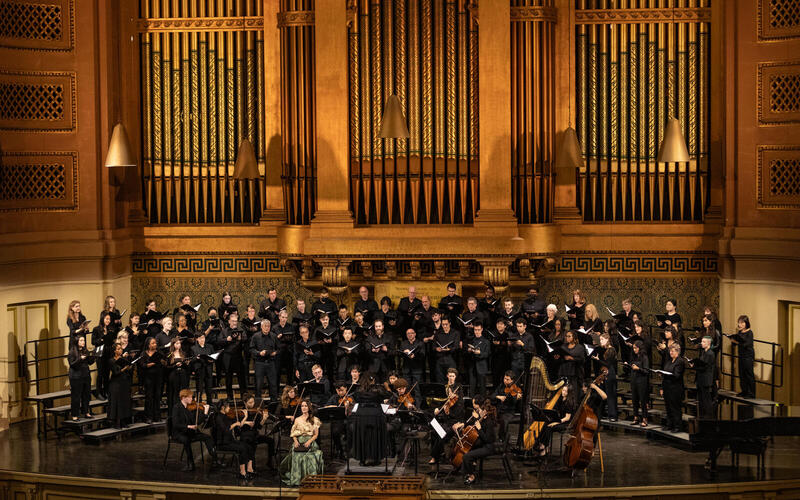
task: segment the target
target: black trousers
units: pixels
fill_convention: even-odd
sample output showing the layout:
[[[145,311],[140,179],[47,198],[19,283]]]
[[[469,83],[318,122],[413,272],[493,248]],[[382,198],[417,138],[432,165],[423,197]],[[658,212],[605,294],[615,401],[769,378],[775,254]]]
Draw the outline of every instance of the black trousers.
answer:
[[[473,448],[467,453],[463,457],[462,467],[466,475],[471,475],[475,473],[475,467],[474,462],[481,458],[485,458],[496,453],[492,444],[487,446],[482,446],[478,448]]]
[[[226,388],[226,392],[228,399],[233,399],[233,376],[235,371],[239,382],[239,388],[240,394],[245,392],[248,390],[247,381],[248,375],[244,368],[244,364],[241,353],[237,354],[231,353],[223,353],[225,369]]]
[[[278,375],[277,366],[275,360],[268,361],[257,361],[254,363],[256,390],[256,395],[259,396],[263,395],[265,380],[269,390],[270,397],[274,399],[280,396],[278,389]]]
[[[213,376],[212,367],[210,366],[203,366],[197,369],[195,374],[196,389],[199,395],[204,393],[206,397],[206,401],[211,402],[213,399],[212,389],[213,385]]]
[[[285,373],[286,375],[286,384],[293,384],[295,379],[294,357],[291,350],[292,344],[283,344],[275,357],[279,357],[277,369],[278,371],[278,379],[280,380],[281,375]]]
[[[213,439],[209,435],[189,429],[188,432],[175,432],[173,436],[173,440],[179,443],[183,444],[187,459],[188,464],[194,464],[193,451],[192,453],[191,443],[198,441],[204,444],[209,453],[212,457],[216,457]]]
[[[682,385],[672,384],[662,384],[663,391],[663,395],[665,403],[667,416],[667,426],[674,428],[680,428],[682,423],[681,410],[681,406],[684,394],[684,390]]]
[[[641,411],[641,416],[644,420],[648,418],[647,404],[649,399],[649,384],[647,378],[643,376],[638,376],[632,375],[631,384],[633,409],[634,413],[634,417],[639,417]]]
[[[606,401],[608,418],[612,419],[616,419],[618,415],[617,396],[617,381],[616,375],[612,378],[610,377],[605,380],[605,391],[608,397]]]
[[[150,419],[156,421],[160,420],[160,407],[162,392],[162,381],[160,375],[149,375],[144,377],[145,405],[145,416]]]
[[[698,386],[697,389],[698,417],[704,419],[716,419],[715,394],[715,390],[714,386]]]
[[[472,366],[469,371],[470,389],[472,397],[473,397],[479,394],[484,394],[486,391],[486,374],[480,374],[476,368]]]
[[[754,358],[750,357],[740,357],[738,361],[738,369],[740,381],[741,392],[746,396],[754,397],[756,388],[754,373]]]
[[[102,355],[96,359],[97,368],[96,381],[96,389],[98,396],[106,396],[108,392],[108,388],[110,377],[110,359]]]
[[[455,360],[450,356],[444,356],[436,360],[436,376],[437,374],[436,383],[447,383],[447,370],[456,366]]]
[[[71,417],[79,417],[89,414],[90,408],[89,410],[91,378],[89,377],[85,377],[81,378],[70,378],[71,408]]]
[[[228,441],[228,442],[219,444],[217,447],[218,450],[235,452],[240,464],[245,464],[253,459],[253,454],[251,454],[251,447],[246,443],[242,441]],[[254,446],[252,450],[254,453]]]
[[[422,399],[421,396],[420,384],[423,383],[423,368],[413,368],[405,366],[403,370],[403,375],[409,385],[414,387],[412,392],[417,408],[420,408]]]
[[[312,367],[315,363],[313,362],[306,361],[304,362],[296,362],[296,370],[299,374],[299,380],[302,382],[310,379],[314,377],[313,376],[311,371]]]

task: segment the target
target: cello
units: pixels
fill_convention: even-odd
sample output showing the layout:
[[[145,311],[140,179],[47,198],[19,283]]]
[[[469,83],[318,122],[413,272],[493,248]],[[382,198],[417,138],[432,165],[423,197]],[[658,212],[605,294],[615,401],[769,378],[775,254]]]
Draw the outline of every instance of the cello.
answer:
[[[494,417],[494,407],[488,409],[482,408],[473,411],[473,415],[467,420],[467,424],[470,420],[475,419],[475,423],[463,427],[460,431],[456,431],[457,439],[453,446],[451,462],[454,467],[458,469],[462,465],[464,456],[471,450],[479,438],[478,428],[476,427],[476,423],[481,421],[490,416]]]
[[[594,452],[594,438],[599,426],[599,419],[592,408],[586,404],[592,392],[590,388],[581,402],[569,426],[570,437],[565,444],[564,455],[564,464],[571,469],[585,469],[589,464]],[[608,368],[603,367],[601,374],[593,381],[595,385],[603,382],[608,373]]]

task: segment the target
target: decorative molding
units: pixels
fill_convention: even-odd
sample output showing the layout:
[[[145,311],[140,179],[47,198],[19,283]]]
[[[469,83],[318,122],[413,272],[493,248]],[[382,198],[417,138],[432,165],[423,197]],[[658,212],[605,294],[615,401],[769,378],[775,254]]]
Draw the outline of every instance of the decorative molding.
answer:
[[[295,11],[279,12],[277,16],[277,23],[279,28],[293,27],[312,26],[315,24],[315,13],[312,9],[311,11]]]
[[[77,110],[76,72],[38,72],[0,71],[0,130],[35,132],[72,132],[76,128]]]
[[[526,6],[524,7],[511,7],[510,17],[512,22],[537,22],[535,21],[557,23],[557,8],[553,7],[540,7]]]
[[[282,265],[277,255],[273,254],[253,253],[234,253],[217,254],[209,253],[178,253],[170,254],[136,253],[131,258],[132,274],[157,274],[190,273],[200,274],[213,273],[279,273],[289,275],[290,269]]]
[[[714,274],[718,273],[718,256],[714,253],[681,253],[669,254],[605,253],[591,254],[584,252],[576,253],[564,252],[551,272],[560,274],[601,273],[619,274],[640,273],[651,273],[655,274],[670,273],[691,273]]]
[[[781,124],[795,124],[800,123],[800,60],[791,62],[767,63],[758,63],[758,115],[759,123],[768,125]]]
[[[46,51],[70,51],[74,49],[75,41],[75,13],[74,0],[0,0],[0,47],[25,50]]]
[[[76,152],[5,152],[0,155],[0,212],[31,212],[74,211],[78,209],[78,169]]]
[[[758,208],[787,209],[800,209],[800,146],[764,145],[758,146],[757,175]]]
[[[759,40],[778,40],[785,39],[800,38],[800,4],[795,0],[759,0],[758,11],[758,36]]]
[[[238,31],[262,31],[264,27],[264,18],[255,16],[239,16],[235,17],[204,17],[182,18],[153,18],[139,19],[137,23],[137,31],[142,32],[192,32],[196,31],[211,32]]]
[[[623,24],[646,23],[688,23],[711,22],[711,8],[658,8],[656,9],[588,9],[575,11],[575,25],[600,24]]]

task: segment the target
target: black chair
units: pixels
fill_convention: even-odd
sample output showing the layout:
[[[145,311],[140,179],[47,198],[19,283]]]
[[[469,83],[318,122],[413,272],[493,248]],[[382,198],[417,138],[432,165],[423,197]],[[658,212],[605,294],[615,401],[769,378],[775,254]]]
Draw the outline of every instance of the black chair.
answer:
[[[503,441],[497,442],[495,446],[497,450],[501,451],[497,454],[488,456],[479,459],[479,477],[483,478],[483,469],[485,460],[489,459],[500,458],[502,463],[505,474],[509,484],[513,484],[512,470],[511,468],[509,456],[510,452],[510,433],[507,432]]]
[[[185,454],[184,444],[173,439],[172,434],[172,426],[171,417],[168,417],[166,426],[168,439],[167,448],[164,456],[163,463],[163,467],[166,467],[167,460],[169,455],[170,448],[173,443],[180,446],[181,452],[179,459],[179,461],[182,461]],[[200,455],[202,463],[204,464],[204,457],[203,453],[201,439],[198,437],[194,437],[189,444],[191,447],[195,442],[201,443],[199,447]]]
[[[217,459],[226,467],[232,465],[235,459],[237,470],[237,474],[240,463],[237,452],[228,449],[220,448],[220,442],[218,434],[217,436],[216,426],[211,427],[211,435],[217,455]]]

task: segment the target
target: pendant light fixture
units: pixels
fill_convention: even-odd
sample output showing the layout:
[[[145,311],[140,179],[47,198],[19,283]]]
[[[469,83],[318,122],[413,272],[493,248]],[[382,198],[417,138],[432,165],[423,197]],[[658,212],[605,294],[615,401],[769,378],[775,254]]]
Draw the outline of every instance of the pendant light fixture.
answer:
[[[136,158],[132,151],[124,125],[121,122],[116,124],[113,130],[108,150],[106,156],[104,165],[109,168],[120,167],[129,167],[137,165]]]
[[[662,163],[689,162],[689,158],[688,149],[681,128],[679,120],[673,116],[668,119],[661,144],[660,144],[657,158],[657,162]],[[672,11],[673,17],[673,26],[675,23],[675,4],[673,3]]]
[[[247,132],[238,147],[234,168],[233,178],[238,179],[247,179],[254,180],[260,178],[259,170],[252,143],[247,137]],[[243,114],[248,108],[248,103],[249,93],[247,89],[247,82],[245,81],[243,92]],[[245,18],[246,14],[244,10],[242,12],[242,30],[241,34],[244,39],[247,32],[245,28],[246,22]],[[249,124],[246,117],[243,121],[245,124],[245,130],[249,130]],[[246,47],[246,41],[242,43]]]
[[[380,138],[393,138],[398,139],[411,137],[410,135],[405,116],[403,115],[402,106],[397,95],[389,95],[385,105],[381,123]]]
[[[583,162],[581,150],[576,130],[572,127],[571,104],[572,95],[571,86],[571,76],[568,79],[568,116],[570,125],[565,131],[560,145],[556,152],[556,168],[577,168],[582,166]],[[568,37],[568,49],[569,53],[568,64],[568,68],[570,72],[572,71],[571,60],[572,56],[571,45],[572,32]],[[572,18],[571,13],[572,3],[568,1],[570,12],[570,19]]]

